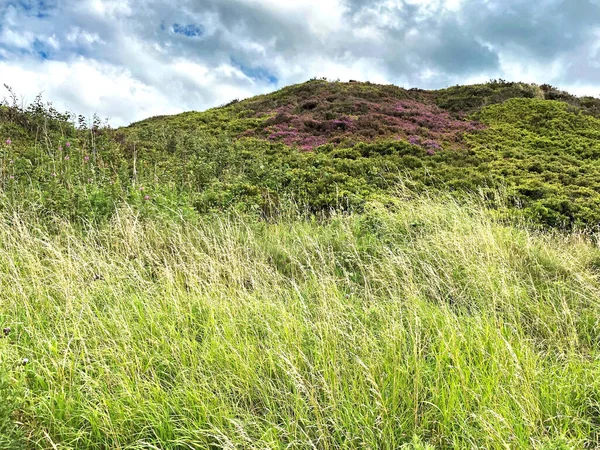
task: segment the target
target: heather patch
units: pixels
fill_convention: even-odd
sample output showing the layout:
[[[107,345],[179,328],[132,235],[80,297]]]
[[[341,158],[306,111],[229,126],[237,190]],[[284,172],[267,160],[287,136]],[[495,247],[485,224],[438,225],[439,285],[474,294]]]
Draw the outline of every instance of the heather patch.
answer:
[[[255,109],[255,117],[267,119],[251,132],[246,132],[243,136],[254,136],[305,150],[312,150],[316,147],[327,143],[338,144],[362,141],[372,142],[381,139],[394,139],[408,141],[429,150],[456,149],[465,147],[463,136],[486,128],[481,124],[441,109],[428,97],[398,88],[397,91],[389,91],[386,96],[378,96],[377,102],[366,100],[364,87],[359,84],[346,85],[342,90],[335,83],[315,88],[309,97],[303,96],[295,101],[292,97],[288,103],[269,110],[269,105],[262,101],[250,103],[250,107]],[[398,98],[411,96],[416,98]]]

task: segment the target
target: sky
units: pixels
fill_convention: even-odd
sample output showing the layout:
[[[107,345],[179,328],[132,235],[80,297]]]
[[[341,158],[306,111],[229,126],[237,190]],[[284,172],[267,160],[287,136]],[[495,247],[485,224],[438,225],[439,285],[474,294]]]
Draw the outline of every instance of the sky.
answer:
[[[437,88],[501,78],[508,80],[551,84],[576,94],[600,97],[600,0],[155,0],[0,0],[0,83],[9,85],[28,103],[40,93],[58,109],[88,116],[95,113],[116,127],[149,117],[191,110],[202,110],[318,77],[346,81],[350,79],[410,87]]]

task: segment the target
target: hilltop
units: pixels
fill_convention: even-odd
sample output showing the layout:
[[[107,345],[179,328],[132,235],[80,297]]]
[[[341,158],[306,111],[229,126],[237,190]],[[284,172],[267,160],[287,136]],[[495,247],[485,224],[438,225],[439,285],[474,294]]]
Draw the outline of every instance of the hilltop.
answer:
[[[366,82],[330,82],[323,80],[313,80],[302,84],[290,86],[273,93],[231,103],[205,112],[192,112],[171,116],[154,117],[131,125],[130,130],[143,130],[158,127],[184,132],[203,130],[218,134],[226,133],[238,137],[256,137],[309,151],[326,144],[353,146],[360,142],[372,142],[384,139],[394,139],[411,142],[426,148],[437,149],[444,148],[453,149],[466,147],[463,136],[483,128],[481,123],[470,120],[470,116],[488,106],[516,98],[529,99],[557,100],[569,105],[574,111],[600,117],[600,100],[590,97],[578,98],[548,85],[535,85],[497,81],[479,85],[453,87],[436,91],[417,89],[405,89],[392,85],[379,85]]]

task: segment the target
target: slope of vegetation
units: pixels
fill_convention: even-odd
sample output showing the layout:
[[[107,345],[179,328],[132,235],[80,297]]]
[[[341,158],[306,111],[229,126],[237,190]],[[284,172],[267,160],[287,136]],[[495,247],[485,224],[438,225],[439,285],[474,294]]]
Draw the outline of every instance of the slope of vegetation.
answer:
[[[204,112],[152,118],[119,130],[60,113],[39,98],[25,109],[13,97],[0,108],[0,449],[387,448],[391,449],[478,448],[593,449],[600,445],[600,253],[596,231],[600,220],[600,99],[574,97],[550,87],[498,81],[437,91],[316,80]]]
[[[338,83],[317,80],[205,112],[149,119],[121,130],[111,130],[81,121],[77,127],[40,101],[27,111],[5,105],[0,112],[0,134],[11,139],[11,145],[1,144],[2,168],[0,183],[14,201],[12,208],[34,208],[42,214],[59,212],[75,221],[103,221],[109,219],[121,204],[134,204],[142,208],[177,209],[204,212],[236,209],[269,217],[291,199],[310,212],[328,212],[333,209],[359,211],[372,195],[388,195],[400,181],[418,192],[434,189],[458,193],[487,192],[492,196],[500,188],[508,193],[505,216],[523,216],[543,226],[594,228],[600,223],[600,195],[599,148],[600,118],[596,117],[600,100],[573,97],[549,87],[500,82],[435,91],[408,90],[365,83]]]

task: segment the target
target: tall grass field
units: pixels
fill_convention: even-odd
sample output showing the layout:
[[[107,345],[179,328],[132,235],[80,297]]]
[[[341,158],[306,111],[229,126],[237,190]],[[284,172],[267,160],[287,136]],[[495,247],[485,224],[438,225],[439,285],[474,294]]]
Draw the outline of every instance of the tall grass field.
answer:
[[[5,329],[0,340],[0,449],[410,449],[593,449],[600,444],[600,252],[595,235],[535,230],[531,227],[502,221],[476,199],[458,201],[447,195],[419,195],[400,198],[392,205],[369,200],[361,214],[334,214],[327,221],[292,212],[274,222],[239,213],[202,215],[195,220],[171,218],[148,220],[125,205],[103,225],[83,227],[58,219],[49,232],[46,219],[17,210],[0,216],[0,325]]]

